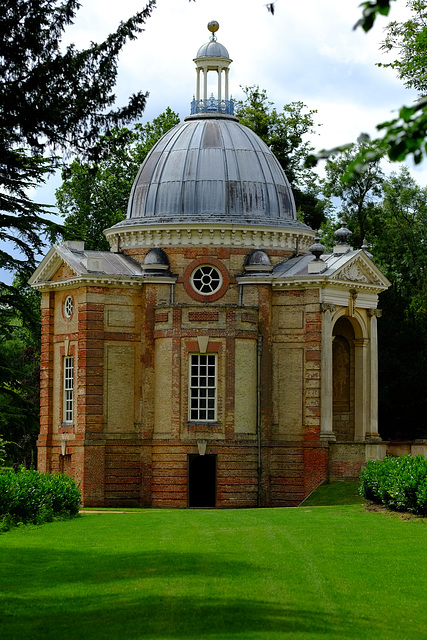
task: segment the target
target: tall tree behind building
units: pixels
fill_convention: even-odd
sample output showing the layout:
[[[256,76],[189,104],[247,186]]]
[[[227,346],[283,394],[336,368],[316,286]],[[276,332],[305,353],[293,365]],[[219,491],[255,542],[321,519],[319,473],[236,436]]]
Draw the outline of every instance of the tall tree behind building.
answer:
[[[347,219],[349,228],[355,233],[350,242],[356,248],[360,247],[365,237],[372,252],[374,261],[391,282],[391,287],[380,296],[380,306],[384,313],[378,324],[379,350],[379,434],[385,439],[410,439],[427,437],[424,417],[427,411],[427,378],[425,374],[427,363],[427,256],[425,250],[427,239],[427,188],[421,188],[411,176],[407,167],[402,165],[399,172],[386,177],[381,170],[378,160],[373,160],[358,173],[349,173],[349,168],[358,156],[363,145],[359,143],[350,150],[338,154],[327,162],[324,186],[326,195],[338,198],[337,213]]]
[[[400,170],[384,180],[382,202],[371,222],[370,235],[374,260],[391,281],[391,287],[381,295],[380,304],[383,310],[383,316],[379,321],[379,364],[380,394],[379,415],[383,438],[413,439],[427,437],[425,418],[427,406],[427,253],[425,249],[427,241],[427,188],[419,186],[411,176],[407,167],[403,166]]]
[[[107,136],[103,136],[99,141],[99,145],[104,151],[102,160],[95,164],[76,159],[62,174],[63,182],[56,192],[57,203],[60,212],[64,217],[64,226],[55,232],[52,239],[56,241],[61,236],[67,240],[84,240],[88,249],[95,250],[108,250],[109,246],[104,236],[103,231],[124,219],[132,185],[141,164],[152,147],[164,134],[179,122],[179,115],[168,107],[164,112],[145,125],[137,123],[132,130],[127,128],[115,129]]]
[[[304,103],[298,101],[285,105],[281,111],[277,110],[273,103],[269,101],[266,91],[256,86],[242,87],[245,96],[243,100],[234,102],[236,106],[235,112],[241,123],[254,131],[271,149],[283,168],[292,188],[297,209],[304,222],[315,229],[319,228],[325,217],[328,201],[321,197],[319,184],[317,176],[313,171],[305,166],[305,159],[312,153],[313,148],[307,137],[315,133],[314,110],[309,110]]]

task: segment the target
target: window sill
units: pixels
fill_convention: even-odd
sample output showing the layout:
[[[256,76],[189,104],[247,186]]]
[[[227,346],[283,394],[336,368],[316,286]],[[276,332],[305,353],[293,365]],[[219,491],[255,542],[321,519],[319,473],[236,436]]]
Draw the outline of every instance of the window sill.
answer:
[[[58,432],[60,434],[74,433],[74,423],[62,423],[59,425]]]

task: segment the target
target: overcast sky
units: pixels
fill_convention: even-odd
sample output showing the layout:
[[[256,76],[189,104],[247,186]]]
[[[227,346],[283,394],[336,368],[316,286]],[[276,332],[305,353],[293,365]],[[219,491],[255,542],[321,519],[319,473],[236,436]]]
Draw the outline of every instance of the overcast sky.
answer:
[[[141,90],[148,91],[150,95],[143,121],[151,120],[168,106],[178,112],[182,118],[189,114],[191,100],[195,91],[196,72],[193,60],[200,46],[210,38],[206,23],[214,19],[220,23],[217,40],[226,47],[233,61],[230,72],[230,91],[234,98],[242,97],[241,85],[258,85],[267,91],[269,98],[279,108],[292,101],[301,100],[311,109],[317,110],[318,135],[311,140],[316,149],[329,148],[342,143],[355,141],[361,131],[375,135],[375,124],[390,118],[398,107],[415,99],[415,93],[405,90],[393,71],[377,67],[376,63],[387,59],[379,49],[387,19],[380,17],[372,31],[366,35],[360,28],[354,32],[352,28],[361,14],[360,0],[276,0],[274,16],[268,12],[264,0],[158,0],[157,7],[137,40],[127,44],[120,58],[117,92],[118,103],[123,104],[129,94]],[[99,41],[116,28],[118,21],[126,19],[145,4],[144,0],[81,0],[82,7],[78,12],[76,22],[66,33],[66,42],[74,42],[77,47],[85,47],[91,41]],[[390,19],[401,20],[408,16],[405,0],[396,0],[390,14]],[[427,167],[422,166],[416,173],[418,180],[427,185]],[[52,187],[47,187],[37,195],[52,202]]]

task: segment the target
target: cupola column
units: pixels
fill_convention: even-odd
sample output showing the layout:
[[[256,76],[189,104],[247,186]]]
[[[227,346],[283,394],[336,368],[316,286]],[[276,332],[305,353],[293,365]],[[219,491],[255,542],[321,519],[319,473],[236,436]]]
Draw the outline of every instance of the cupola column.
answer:
[[[208,29],[211,34],[210,41],[200,48],[194,61],[196,65],[197,77],[196,94],[192,104],[191,114],[194,115],[200,113],[207,112],[211,113],[216,112],[231,115],[233,115],[233,104],[229,97],[229,66],[232,61],[229,57],[227,49],[222,45],[218,43],[215,34],[219,28],[219,24],[215,21],[211,21],[208,25]],[[217,96],[208,95],[208,72],[217,72]],[[201,86],[201,73],[203,73],[203,89]]]
[[[355,347],[355,441],[361,441],[365,440],[365,436],[367,429],[367,421],[368,413],[371,409],[370,404],[370,399],[368,396],[368,384],[369,380],[367,374],[369,361],[368,356],[369,340],[365,337],[352,340]]]
[[[208,72],[207,68],[204,68],[204,85],[203,98],[206,103],[207,100],[207,95],[208,77]]]
[[[229,99],[229,70],[228,66],[225,70],[225,100],[228,101]]]
[[[200,100],[200,68],[197,68],[197,74],[196,93],[196,101],[199,102]]]

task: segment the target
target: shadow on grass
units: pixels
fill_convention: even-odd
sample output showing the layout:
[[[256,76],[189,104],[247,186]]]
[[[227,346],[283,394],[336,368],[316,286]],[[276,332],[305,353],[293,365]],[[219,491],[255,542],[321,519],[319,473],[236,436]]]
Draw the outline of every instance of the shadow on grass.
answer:
[[[293,601],[280,601],[280,594],[272,595],[272,602],[262,598],[263,576],[261,567],[215,554],[145,552],[108,554],[83,552],[74,557],[69,551],[37,552],[36,562],[33,548],[8,552],[7,562],[11,571],[14,562],[15,570],[0,588],[2,607],[2,638],[55,640],[59,638],[86,640],[156,638],[252,637],[255,633],[267,639],[290,633],[335,635],[352,638],[352,620],[321,611],[318,603],[313,603],[313,608],[296,608]]]
[[[52,551],[20,548],[19,550],[7,550],[7,558],[2,559],[2,574],[8,564],[9,570],[16,575],[18,569],[21,593],[32,589],[32,580],[39,567],[43,573],[37,575],[39,587],[42,579],[47,585],[59,587],[63,584],[80,583],[99,585],[112,582],[116,583],[128,580],[146,581],[199,577],[223,579],[231,576],[248,578],[248,572],[259,571],[255,564],[234,560],[231,554],[225,554],[220,557],[214,554],[206,554],[185,552],[137,551],[128,553],[118,552],[90,552],[79,551],[75,554],[68,551]]]
[[[196,596],[150,595],[130,595],[117,599],[114,595],[99,597],[94,601],[79,597],[72,598],[67,616],[58,602],[40,602],[39,614],[35,617],[25,611],[19,613],[19,624],[8,624],[8,616],[5,616],[2,626],[5,638],[26,638],[51,640],[58,638],[96,640],[107,638],[130,640],[141,638],[205,638],[252,637],[255,632],[268,639],[290,633],[303,634],[303,637],[311,637],[315,634],[328,636],[353,637],[351,621],[332,614],[306,609],[297,609],[278,602],[266,602],[254,599],[225,599]]]

